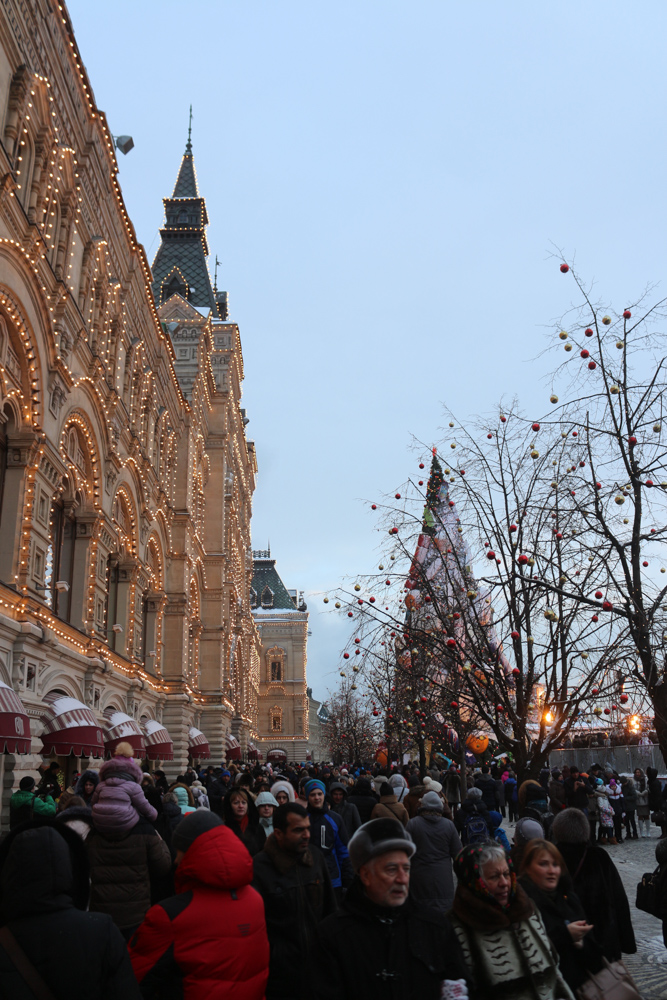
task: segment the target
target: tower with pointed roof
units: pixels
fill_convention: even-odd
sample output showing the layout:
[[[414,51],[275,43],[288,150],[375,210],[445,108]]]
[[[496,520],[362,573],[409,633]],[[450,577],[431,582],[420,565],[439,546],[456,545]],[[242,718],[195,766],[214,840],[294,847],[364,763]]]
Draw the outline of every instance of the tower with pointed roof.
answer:
[[[199,195],[192,146],[190,124],[186,146],[172,195],[163,199],[165,214],[164,226],[160,229],[161,242],[153,263],[153,292],[158,308],[176,292],[199,311],[212,311],[215,316],[223,320],[228,319],[227,294],[213,289],[207,263],[209,251],[206,235],[208,220],[205,199]]]

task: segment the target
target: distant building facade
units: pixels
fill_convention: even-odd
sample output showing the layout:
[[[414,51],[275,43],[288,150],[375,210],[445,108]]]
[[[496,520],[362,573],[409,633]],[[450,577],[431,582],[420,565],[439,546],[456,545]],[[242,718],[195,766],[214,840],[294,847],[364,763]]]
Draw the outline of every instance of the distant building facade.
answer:
[[[276,569],[276,560],[271,557],[270,550],[253,551],[253,573],[250,601],[261,644],[259,668],[259,692],[258,703],[257,746],[262,757],[272,759],[305,760],[309,751],[309,715],[306,685],[308,614],[301,592],[286,589]]]
[[[173,195],[165,201],[165,224],[153,274],[129,220],[118,183],[114,143],[104,116],[97,107],[65,6],[53,0],[32,4],[7,0],[0,15],[0,711],[20,697],[32,741],[29,754],[10,734],[0,732],[3,805],[11,792],[12,771],[35,771],[45,757],[58,757],[67,780],[109,736],[112,717],[137,740],[164,744],[158,756],[174,774],[206,750],[219,762],[232,740],[244,750],[258,722],[259,636],[249,604],[252,573],[250,518],[257,463],[240,404],[243,368],[239,328],[227,319],[226,295],[212,288],[206,265],[206,207],[198,192],[189,142]]]

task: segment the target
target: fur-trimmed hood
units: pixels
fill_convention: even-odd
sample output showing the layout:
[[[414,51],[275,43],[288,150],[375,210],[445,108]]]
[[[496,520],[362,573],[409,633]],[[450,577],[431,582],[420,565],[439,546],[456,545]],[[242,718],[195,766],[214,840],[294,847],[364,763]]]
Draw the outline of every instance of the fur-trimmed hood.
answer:
[[[495,904],[482,899],[464,885],[459,883],[456,890],[452,912],[464,925],[477,932],[493,931],[524,920],[531,916],[534,911],[534,906],[521,886],[517,885],[515,898],[506,910]]]

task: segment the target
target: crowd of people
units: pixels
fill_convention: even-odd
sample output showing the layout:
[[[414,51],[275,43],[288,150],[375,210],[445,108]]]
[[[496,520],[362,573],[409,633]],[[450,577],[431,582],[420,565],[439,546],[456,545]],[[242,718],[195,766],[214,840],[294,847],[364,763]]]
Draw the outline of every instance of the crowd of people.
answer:
[[[420,772],[418,766],[236,765],[187,770],[170,783],[163,771],[144,772],[126,743],[97,770],[86,770],[66,789],[56,761],[45,769],[39,782],[24,776],[10,802],[10,832],[0,847],[0,996],[20,1000],[36,996],[66,1000],[204,1000],[340,1000],[345,997],[434,1000],[485,1000],[495,996],[523,1000],[573,1000],[589,978],[636,949],[630,905],[610,850],[627,839],[651,836],[655,821],[664,935],[667,944],[667,808],[667,792],[654,769],[623,776],[595,763],[584,773],[563,767],[520,782],[510,767],[496,764],[460,772],[455,764]],[[77,952],[76,974],[63,974],[63,956]]]

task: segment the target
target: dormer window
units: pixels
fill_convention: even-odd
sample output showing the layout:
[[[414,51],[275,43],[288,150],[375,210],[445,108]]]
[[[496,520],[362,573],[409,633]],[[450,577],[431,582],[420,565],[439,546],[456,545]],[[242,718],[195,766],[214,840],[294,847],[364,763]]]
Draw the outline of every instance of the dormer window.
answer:
[[[273,592],[267,585],[262,592],[261,598],[261,602],[262,608],[272,608],[274,605],[274,596]]]

